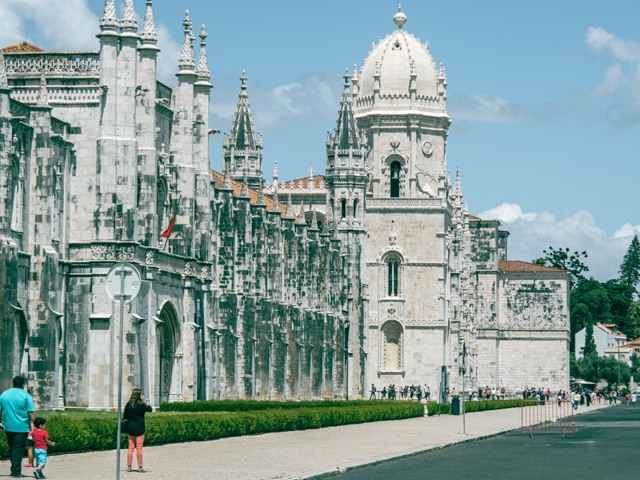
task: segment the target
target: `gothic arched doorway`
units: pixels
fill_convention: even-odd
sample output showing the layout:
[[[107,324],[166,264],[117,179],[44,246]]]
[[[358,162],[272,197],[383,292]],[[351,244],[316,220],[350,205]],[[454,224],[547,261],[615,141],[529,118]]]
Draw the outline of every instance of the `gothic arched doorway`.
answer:
[[[178,317],[174,307],[170,302],[164,304],[159,316],[160,321],[157,330],[157,354],[159,397],[159,403],[173,401],[179,401],[182,399],[181,356],[178,352],[180,341],[180,337]]]

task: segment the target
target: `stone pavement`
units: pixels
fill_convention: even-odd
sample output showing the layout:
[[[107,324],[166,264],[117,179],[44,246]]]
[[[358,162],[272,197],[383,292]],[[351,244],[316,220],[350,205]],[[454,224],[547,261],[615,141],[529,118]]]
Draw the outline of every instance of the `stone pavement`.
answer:
[[[502,410],[471,413],[466,414],[466,434],[463,434],[462,416],[448,415],[333,427],[323,429],[277,433],[221,439],[212,441],[144,447],[144,465],[148,475],[155,479],[210,479],[217,480],[300,479],[312,478],[365,465],[402,457],[519,428],[520,424],[520,407]],[[115,451],[51,455],[44,473],[49,478],[70,480],[90,478],[98,480],[115,478]],[[9,475],[9,461],[0,461],[0,477]],[[128,473],[123,470],[120,477],[124,480],[140,478],[138,472]],[[603,403],[589,408],[580,407],[579,414],[605,407]],[[126,469],[126,450],[122,451],[122,465]],[[24,474],[32,475],[31,469],[23,469]],[[137,464],[134,456],[134,470]]]

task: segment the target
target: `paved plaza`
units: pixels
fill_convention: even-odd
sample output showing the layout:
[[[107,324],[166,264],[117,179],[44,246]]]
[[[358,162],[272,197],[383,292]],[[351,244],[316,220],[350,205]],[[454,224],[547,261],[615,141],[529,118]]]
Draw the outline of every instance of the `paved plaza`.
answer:
[[[145,474],[156,479],[186,479],[241,480],[310,478],[348,470],[355,467],[406,456],[462,442],[494,435],[518,428],[521,420],[519,408],[466,414],[466,434],[463,434],[462,416],[447,415],[334,427],[322,429],[277,433],[220,439],[215,441],[195,442],[148,447],[144,449]],[[69,480],[89,478],[96,480],[115,478],[115,451],[96,452],[54,455],[49,458],[45,473],[48,478]],[[122,451],[122,479],[140,478],[141,473],[126,473],[126,451]],[[9,462],[4,460],[0,462],[0,477],[9,475]],[[606,405],[579,408],[578,413],[593,411]],[[31,469],[23,469],[23,473],[31,475]]]

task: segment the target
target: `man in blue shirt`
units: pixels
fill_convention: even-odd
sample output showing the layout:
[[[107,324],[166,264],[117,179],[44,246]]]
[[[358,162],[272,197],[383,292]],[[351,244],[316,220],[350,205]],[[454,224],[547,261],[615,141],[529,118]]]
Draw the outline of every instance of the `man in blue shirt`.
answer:
[[[13,380],[13,388],[7,390],[0,395],[0,417],[2,421],[0,425],[5,431],[10,451],[11,469],[11,477],[25,477],[21,472],[22,459],[28,434],[31,430],[31,423],[36,417],[34,405],[31,395],[24,390],[25,379],[20,376],[16,376]]]

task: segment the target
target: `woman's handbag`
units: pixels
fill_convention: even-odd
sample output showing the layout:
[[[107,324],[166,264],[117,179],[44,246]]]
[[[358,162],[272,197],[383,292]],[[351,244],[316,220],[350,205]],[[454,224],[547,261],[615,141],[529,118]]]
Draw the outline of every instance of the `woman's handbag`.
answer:
[[[121,433],[127,433],[128,431],[128,422],[123,420],[120,425],[121,425]]]

